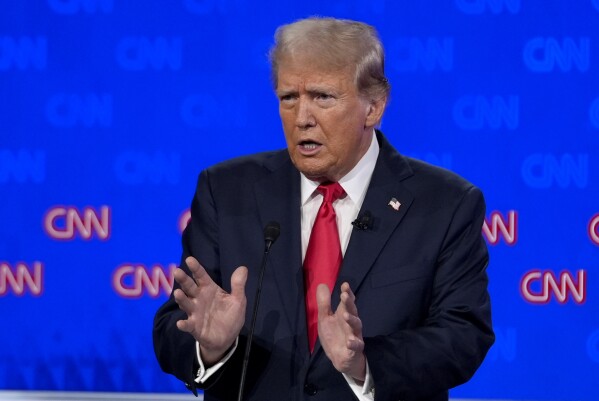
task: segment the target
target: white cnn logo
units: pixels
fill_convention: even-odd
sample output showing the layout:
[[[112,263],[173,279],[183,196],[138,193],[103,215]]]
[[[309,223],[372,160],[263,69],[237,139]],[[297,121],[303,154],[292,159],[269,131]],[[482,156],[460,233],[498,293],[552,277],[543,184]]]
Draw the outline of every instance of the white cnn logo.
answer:
[[[540,270],[534,270],[529,272],[522,278],[520,287],[522,295],[528,302],[535,304],[546,304],[554,297],[559,304],[565,304],[571,296],[575,304],[583,304],[586,300],[586,291],[587,273],[584,269],[578,271],[575,278],[572,272],[565,271],[561,272],[558,278],[552,271],[541,272]],[[540,287],[535,290],[533,287]]]

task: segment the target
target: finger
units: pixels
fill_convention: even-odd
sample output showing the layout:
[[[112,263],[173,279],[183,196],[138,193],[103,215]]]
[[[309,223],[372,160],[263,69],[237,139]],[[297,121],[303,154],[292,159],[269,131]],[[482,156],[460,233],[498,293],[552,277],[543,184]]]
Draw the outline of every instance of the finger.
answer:
[[[341,303],[348,312],[353,315],[358,316],[358,312],[357,307],[355,303],[355,296],[348,283],[344,282],[341,287],[341,296],[340,294]]]
[[[331,305],[331,293],[329,287],[325,284],[319,284],[317,288],[316,295],[316,299],[318,307],[318,320],[321,320],[332,314]]]
[[[349,350],[353,351],[358,353],[363,351],[364,347],[364,341],[359,338],[355,337],[351,337],[347,339],[346,346]]]
[[[181,289],[176,289],[174,292],[174,298],[176,302],[179,306],[181,310],[182,310],[189,316],[190,316],[193,310],[193,305],[191,301],[185,294]]]
[[[188,296],[195,296],[198,287],[194,280],[190,277],[181,269],[177,268],[174,273],[174,277],[177,282],[180,286],[182,291]]]
[[[362,337],[362,323],[360,318],[354,315],[347,313],[344,317],[345,322],[346,322],[354,335],[358,337]]]
[[[196,258],[190,256],[185,259],[185,262],[189,268],[198,286],[210,285],[213,281],[204,268],[197,260]]]
[[[180,320],[176,322],[176,324],[177,328],[181,331],[191,333],[193,330],[193,325],[187,320]]]
[[[248,271],[247,267],[243,266],[239,266],[233,273],[231,277],[231,294],[234,298],[239,299],[245,299],[245,286],[247,281],[248,275]]]

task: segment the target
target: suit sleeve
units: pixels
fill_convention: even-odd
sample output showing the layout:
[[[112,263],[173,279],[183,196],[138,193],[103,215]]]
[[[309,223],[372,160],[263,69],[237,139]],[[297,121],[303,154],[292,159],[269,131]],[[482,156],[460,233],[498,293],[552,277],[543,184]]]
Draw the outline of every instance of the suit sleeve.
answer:
[[[154,317],[153,338],[154,350],[162,370],[173,375],[185,383],[185,386],[197,396],[197,388],[208,388],[219,379],[226,367],[222,368],[201,386],[194,381],[197,376],[199,366],[196,355],[196,342],[192,335],[181,331],[175,326],[178,320],[186,319],[186,314],[180,310],[171,292],[169,299],[159,309]],[[200,174],[196,192],[191,205],[191,219],[183,234],[183,251],[180,266],[190,277],[191,273],[185,262],[185,257],[194,256],[204,267],[216,283],[222,287],[222,280],[219,269],[218,224],[218,212],[213,198],[208,171],[204,171]],[[179,285],[175,282],[173,292]],[[237,355],[233,355],[232,360],[238,359]],[[227,364],[232,363],[230,359]]]
[[[365,351],[375,383],[375,400],[400,400],[405,401],[427,399],[446,394],[447,390],[467,381],[476,371],[494,340],[491,321],[490,299],[487,290],[487,276],[488,252],[481,232],[485,211],[484,199],[478,188],[470,187],[455,208],[444,238],[439,253],[435,259],[436,267],[432,287],[432,295],[427,317],[422,325],[416,328],[403,330],[388,335],[365,338]]]

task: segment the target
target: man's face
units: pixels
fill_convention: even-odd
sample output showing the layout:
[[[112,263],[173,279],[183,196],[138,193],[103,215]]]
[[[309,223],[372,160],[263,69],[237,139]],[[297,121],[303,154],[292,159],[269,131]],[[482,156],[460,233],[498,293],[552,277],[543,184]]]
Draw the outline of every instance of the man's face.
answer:
[[[351,170],[366,152],[372,139],[373,127],[377,123],[382,111],[377,109],[380,105],[372,104],[359,95],[350,69],[333,71],[320,68],[308,62],[296,62],[286,61],[279,65],[276,91],[279,101],[279,110],[290,156],[295,166],[310,179],[321,182],[326,181],[337,181]]]

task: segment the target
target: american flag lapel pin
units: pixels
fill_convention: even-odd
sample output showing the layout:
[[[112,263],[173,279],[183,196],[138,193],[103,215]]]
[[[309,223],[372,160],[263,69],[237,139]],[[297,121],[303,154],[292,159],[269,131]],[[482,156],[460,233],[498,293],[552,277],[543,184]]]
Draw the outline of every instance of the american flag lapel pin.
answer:
[[[401,205],[401,203],[394,197],[389,201],[388,205],[396,211],[398,211]]]

